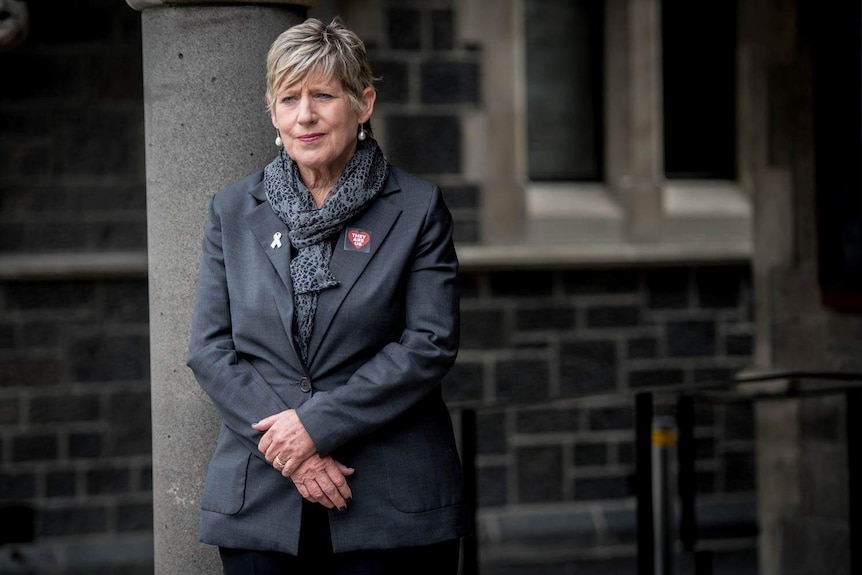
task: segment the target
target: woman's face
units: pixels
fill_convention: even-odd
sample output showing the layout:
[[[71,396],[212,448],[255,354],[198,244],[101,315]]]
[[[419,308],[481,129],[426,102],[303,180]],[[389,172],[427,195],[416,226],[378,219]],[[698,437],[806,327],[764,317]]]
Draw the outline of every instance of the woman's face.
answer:
[[[271,108],[272,123],[278,131],[288,154],[298,165],[301,170],[305,170],[340,173],[355,152],[358,126],[370,118],[376,96],[375,90],[369,86],[362,94],[362,110],[358,111],[353,107],[340,79],[319,74],[312,74],[303,80],[292,85],[282,85],[277,89]]]

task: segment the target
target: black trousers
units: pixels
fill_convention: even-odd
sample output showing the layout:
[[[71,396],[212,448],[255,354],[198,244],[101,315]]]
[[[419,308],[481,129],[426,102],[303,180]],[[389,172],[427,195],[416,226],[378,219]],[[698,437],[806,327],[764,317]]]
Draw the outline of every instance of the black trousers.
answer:
[[[380,550],[368,550],[333,554],[326,509],[316,504],[304,503],[298,556],[285,553],[219,547],[224,575],[457,575],[460,551],[460,540],[453,540],[425,546]]]

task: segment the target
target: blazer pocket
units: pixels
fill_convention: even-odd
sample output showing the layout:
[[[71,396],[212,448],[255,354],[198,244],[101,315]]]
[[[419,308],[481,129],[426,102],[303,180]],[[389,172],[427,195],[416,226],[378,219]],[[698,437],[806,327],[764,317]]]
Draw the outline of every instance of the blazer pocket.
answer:
[[[203,510],[229,515],[237,514],[243,507],[245,496],[246,481],[251,454],[244,450],[244,454],[233,452],[221,448],[220,444],[210,463],[207,473],[201,499],[201,506]]]
[[[393,506],[400,511],[410,513],[419,513],[459,504],[462,500],[462,484],[460,460],[453,441],[449,441],[449,436],[444,429],[433,429],[439,425],[435,422],[430,429],[426,427],[418,432],[403,434],[392,438],[383,446],[384,459],[387,471],[389,493]]]

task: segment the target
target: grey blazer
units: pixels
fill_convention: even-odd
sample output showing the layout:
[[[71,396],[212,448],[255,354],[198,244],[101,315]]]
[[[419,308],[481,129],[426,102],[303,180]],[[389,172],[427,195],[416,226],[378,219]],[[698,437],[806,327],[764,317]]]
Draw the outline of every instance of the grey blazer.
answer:
[[[442,399],[440,382],[455,360],[458,345],[459,311],[456,256],[451,238],[452,222],[438,187],[394,168],[382,192],[337,238],[330,266],[340,285],[321,292],[305,368],[299,359],[293,336],[293,298],[289,268],[291,251],[286,229],[266,200],[260,171],[213,195],[206,224],[187,364],[220,413],[222,424],[202,494],[201,542],[230,547],[297,553],[302,499],[295,487],[267,462],[257,448],[260,435],[250,424],[282,410],[294,408],[321,455],[330,455],[357,471],[348,480],[354,497],[345,511],[328,513],[334,551],[388,548],[428,544],[462,536],[470,529],[462,492],[460,464],[448,411]]]

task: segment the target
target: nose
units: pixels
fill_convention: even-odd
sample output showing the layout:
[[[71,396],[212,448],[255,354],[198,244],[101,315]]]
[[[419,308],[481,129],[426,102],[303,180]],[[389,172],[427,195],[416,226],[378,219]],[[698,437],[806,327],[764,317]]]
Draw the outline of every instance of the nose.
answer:
[[[314,121],[315,115],[313,103],[313,98],[305,95],[303,95],[299,100],[297,121],[302,124],[310,123]]]

